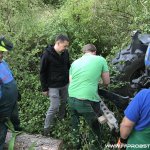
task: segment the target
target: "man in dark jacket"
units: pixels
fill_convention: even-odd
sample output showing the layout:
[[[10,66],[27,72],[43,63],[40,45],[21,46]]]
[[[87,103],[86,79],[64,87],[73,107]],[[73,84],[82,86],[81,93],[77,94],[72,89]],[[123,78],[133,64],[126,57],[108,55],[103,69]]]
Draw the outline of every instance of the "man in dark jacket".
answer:
[[[63,118],[65,114],[66,104],[66,102],[68,94],[69,71],[70,64],[69,61],[69,54],[67,50],[66,50],[69,45],[69,40],[67,36],[63,35],[59,35],[55,40],[55,44],[54,46],[50,45],[47,46],[41,60],[40,77],[41,84],[43,93],[43,95],[48,96],[49,94],[50,102],[50,106],[48,109],[45,120],[44,129],[44,134],[46,137],[49,133],[50,129],[52,126],[54,117],[58,111],[61,118]],[[59,108],[60,104],[62,106]]]

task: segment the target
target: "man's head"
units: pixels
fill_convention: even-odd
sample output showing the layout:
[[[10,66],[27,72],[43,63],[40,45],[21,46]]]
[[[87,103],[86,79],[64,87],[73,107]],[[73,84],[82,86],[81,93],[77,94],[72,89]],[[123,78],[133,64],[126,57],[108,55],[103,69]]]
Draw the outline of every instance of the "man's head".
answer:
[[[97,51],[96,47],[92,44],[89,44],[85,45],[82,49],[83,53],[91,53],[95,55],[96,55],[96,51]]]
[[[69,44],[69,38],[67,36],[60,34],[62,35],[57,36],[55,40],[55,41],[54,49],[59,53],[65,52],[63,51],[68,48]]]
[[[5,38],[3,35],[1,38],[0,36],[0,62],[3,58],[3,52],[9,51],[12,50],[13,46],[13,44],[9,41],[6,39]]]

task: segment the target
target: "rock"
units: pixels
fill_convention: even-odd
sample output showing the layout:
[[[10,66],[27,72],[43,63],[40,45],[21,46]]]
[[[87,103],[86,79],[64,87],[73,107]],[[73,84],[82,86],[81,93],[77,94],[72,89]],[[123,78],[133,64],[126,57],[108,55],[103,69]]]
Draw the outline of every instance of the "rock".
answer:
[[[29,148],[33,146],[33,149],[36,150],[61,150],[63,142],[61,141],[63,140],[59,140],[48,137],[45,137],[41,135],[33,135],[25,133],[23,133],[19,135],[16,138],[15,143],[14,150],[29,150]],[[8,131],[6,139],[5,143],[6,142],[4,150],[8,150],[8,143],[10,139],[12,134],[9,132]]]

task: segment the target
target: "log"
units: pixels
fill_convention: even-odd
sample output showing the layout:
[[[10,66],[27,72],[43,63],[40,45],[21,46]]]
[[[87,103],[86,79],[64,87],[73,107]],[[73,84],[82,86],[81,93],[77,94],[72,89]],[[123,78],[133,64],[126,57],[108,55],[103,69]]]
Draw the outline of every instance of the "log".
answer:
[[[16,138],[15,143],[14,150],[29,150],[30,147],[33,146],[33,149],[36,150],[61,150],[62,148],[62,144],[63,144],[62,140],[54,139],[49,137],[45,137],[41,135],[33,135],[25,133],[23,133],[19,135]],[[5,143],[6,143],[4,149],[4,150],[8,150],[8,145],[11,135],[10,131],[9,133],[8,131],[7,135]]]

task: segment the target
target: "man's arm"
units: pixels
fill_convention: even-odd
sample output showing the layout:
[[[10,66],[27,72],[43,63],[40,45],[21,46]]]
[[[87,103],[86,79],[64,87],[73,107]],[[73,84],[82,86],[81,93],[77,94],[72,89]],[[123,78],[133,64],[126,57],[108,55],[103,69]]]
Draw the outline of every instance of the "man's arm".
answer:
[[[72,80],[72,66],[70,66],[69,73],[69,84]]]
[[[71,65],[70,63],[70,59],[68,50],[67,49],[68,60],[67,64],[69,70]]]
[[[69,84],[72,80],[72,78],[70,74],[69,77]]]
[[[2,96],[2,88],[1,90],[2,84],[2,79],[0,77],[0,99]]]
[[[48,60],[46,54],[43,54],[42,59],[41,57],[40,71],[40,78],[42,89],[44,95],[48,95],[48,87],[47,82],[48,74],[47,70],[48,72]]]
[[[141,90],[140,92],[136,94],[136,95],[129,104],[125,111],[124,110],[125,117],[123,119],[121,124],[120,125],[120,136],[124,139],[126,139],[128,137],[132,130],[135,124],[139,121],[140,117],[140,113],[141,105],[143,101],[143,93]]]
[[[104,85],[105,86],[107,87],[110,82],[110,78],[108,66],[106,59],[102,57],[102,61],[103,65],[101,77]]]
[[[110,82],[110,77],[109,72],[103,72],[101,76],[103,83],[106,87],[107,87]]]
[[[134,122],[130,120],[126,117],[124,117],[121,124],[120,125],[120,134],[121,138],[126,139],[127,139],[131,132],[135,124]]]

